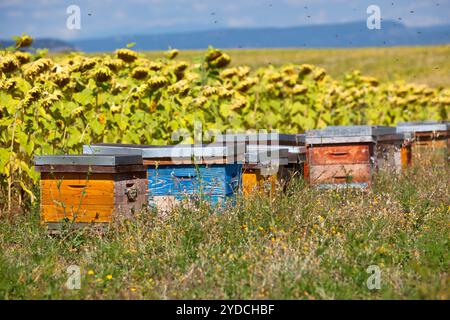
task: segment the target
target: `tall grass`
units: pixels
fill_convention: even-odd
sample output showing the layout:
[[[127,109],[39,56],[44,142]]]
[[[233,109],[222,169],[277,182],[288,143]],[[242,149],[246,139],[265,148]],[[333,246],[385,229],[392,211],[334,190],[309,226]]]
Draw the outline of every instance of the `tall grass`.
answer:
[[[379,173],[371,190],[318,190],[307,187],[302,180],[293,181],[286,191],[272,198],[256,195],[250,199],[241,199],[237,207],[216,213],[204,205],[198,210],[179,210],[164,219],[151,212],[142,212],[132,221],[120,221],[103,234],[86,231],[66,231],[56,236],[50,236],[39,222],[38,207],[31,208],[28,213],[2,219],[0,223],[0,297],[6,299],[176,299],[180,298],[209,299],[386,299],[450,299],[449,256],[450,170],[448,166],[444,168],[415,168],[398,177]],[[68,290],[65,285],[68,276],[66,270],[69,265],[78,265],[81,269],[81,290]],[[366,271],[369,265],[377,265],[381,271],[381,290],[369,290],[365,284],[370,275]]]

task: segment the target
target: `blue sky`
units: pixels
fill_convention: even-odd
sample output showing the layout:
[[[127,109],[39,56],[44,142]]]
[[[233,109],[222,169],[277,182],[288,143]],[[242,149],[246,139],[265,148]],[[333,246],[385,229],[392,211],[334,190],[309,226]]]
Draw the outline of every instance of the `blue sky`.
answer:
[[[413,1],[399,0],[232,0],[86,0],[0,0],[0,38],[7,38],[25,32],[35,37],[52,37],[66,40],[130,34],[141,34],[175,32],[235,27],[278,27],[358,21],[367,19],[366,8],[372,4],[380,6],[382,19],[400,21],[410,26],[426,26],[450,23],[450,0],[419,0]],[[73,4],[81,8],[81,30],[66,29],[67,7]]]

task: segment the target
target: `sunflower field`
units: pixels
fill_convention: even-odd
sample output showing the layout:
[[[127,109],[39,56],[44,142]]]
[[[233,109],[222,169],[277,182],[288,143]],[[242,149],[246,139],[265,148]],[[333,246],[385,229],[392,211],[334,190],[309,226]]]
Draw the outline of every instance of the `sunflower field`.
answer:
[[[287,64],[279,67],[267,66],[252,69],[247,66],[230,66],[231,58],[226,52],[209,47],[202,60],[190,62],[177,60],[178,50],[172,49],[158,59],[150,59],[130,48],[119,49],[113,54],[86,55],[77,52],[49,58],[42,49],[30,54],[25,49],[33,42],[29,36],[17,37],[16,46],[0,50],[0,200],[11,209],[11,203],[22,203],[34,199],[33,187],[39,179],[33,168],[33,155],[79,153],[83,144],[105,142],[155,144],[176,143],[170,139],[175,130],[194,131],[194,121],[201,121],[203,130],[228,130],[265,129],[288,133],[300,133],[307,129],[319,128],[329,125],[369,124],[394,125],[399,121],[448,119],[450,110],[450,89],[430,87],[402,82],[380,82],[375,78],[362,75],[357,71],[350,72],[338,80],[327,74],[326,70],[310,64]]]

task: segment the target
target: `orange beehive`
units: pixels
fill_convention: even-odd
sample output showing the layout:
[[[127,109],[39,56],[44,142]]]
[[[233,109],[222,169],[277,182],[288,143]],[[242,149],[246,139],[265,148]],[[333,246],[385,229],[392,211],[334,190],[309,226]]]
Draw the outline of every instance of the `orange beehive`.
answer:
[[[405,134],[407,140],[411,142],[412,164],[421,164],[428,165],[432,164],[437,165],[444,165],[449,162],[450,146],[450,122],[438,121],[426,121],[422,122],[406,122],[398,123],[397,128],[397,132]]]
[[[397,134],[395,128],[380,126],[331,126],[321,130],[310,130],[306,132],[307,160],[307,166],[306,173],[311,185],[316,185],[324,187],[334,187],[342,185],[356,187],[367,187],[371,185],[373,172],[377,169],[399,171],[406,165],[409,157],[408,148],[404,143],[403,134]]]
[[[35,167],[41,174],[40,188],[41,192],[41,220],[48,225],[51,230],[60,229],[62,221],[73,222],[77,227],[89,224],[104,225],[111,222],[118,217],[131,217],[135,211],[146,205],[146,172],[140,156],[87,156],[68,155],[64,156],[50,156],[36,157]]]

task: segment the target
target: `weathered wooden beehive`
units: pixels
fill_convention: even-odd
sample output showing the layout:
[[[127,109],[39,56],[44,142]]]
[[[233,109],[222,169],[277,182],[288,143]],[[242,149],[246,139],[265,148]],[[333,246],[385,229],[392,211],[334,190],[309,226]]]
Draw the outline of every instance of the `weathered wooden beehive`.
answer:
[[[265,146],[265,148],[258,148],[261,146],[255,145],[248,145],[246,153],[245,162],[243,166],[243,174],[242,178],[243,192],[244,196],[248,196],[256,192],[274,194],[278,188],[282,187],[288,178],[288,173],[285,167],[289,164],[288,157],[288,149],[284,149],[278,146]]]
[[[405,138],[411,142],[412,156],[412,163],[417,165],[421,163],[427,165],[434,164],[443,165],[449,162],[450,148],[450,122],[446,121],[426,121],[422,122],[402,122],[397,124],[397,132],[405,134]]]
[[[243,167],[243,192],[246,197],[256,191],[261,191],[270,193],[274,193],[277,188],[284,187],[286,183],[297,171],[301,171],[301,165],[305,159],[305,148],[299,146],[295,135],[272,133],[241,133],[239,134],[229,134],[221,135],[216,137],[216,143],[222,143],[229,146],[235,144],[241,144],[240,148],[245,149],[246,158]]]
[[[307,173],[310,184],[325,187],[347,186],[356,187],[366,187],[371,185],[373,172],[378,169],[400,171],[402,166],[402,148],[404,140],[402,134],[397,134],[395,128],[383,126],[331,126],[321,130],[310,130],[306,132],[307,159],[308,167]]]
[[[144,164],[147,168],[147,190],[149,207],[156,208],[163,213],[167,213],[180,204],[195,205],[197,201],[202,201],[214,207],[218,206],[222,207],[228,204],[234,204],[241,187],[242,179],[241,175],[243,154],[236,154],[233,147],[201,145],[149,146],[141,145],[118,145],[98,144],[96,145],[84,146],[84,152],[99,154],[103,153],[138,154],[142,156]]]
[[[54,156],[39,156],[35,158],[35,168],[41,175],[40,185],[41,195],[41,217],[43,222],[47,223],[50,230],[57,230],[63,221],[70,221],[77,227],[93,223],[97,225],[108,223],[119,217],[130,218],[136,210],[141,210],[146,204],[146,173],[140,156],[110,155],[95,156],[91,155],[58,155]]]

